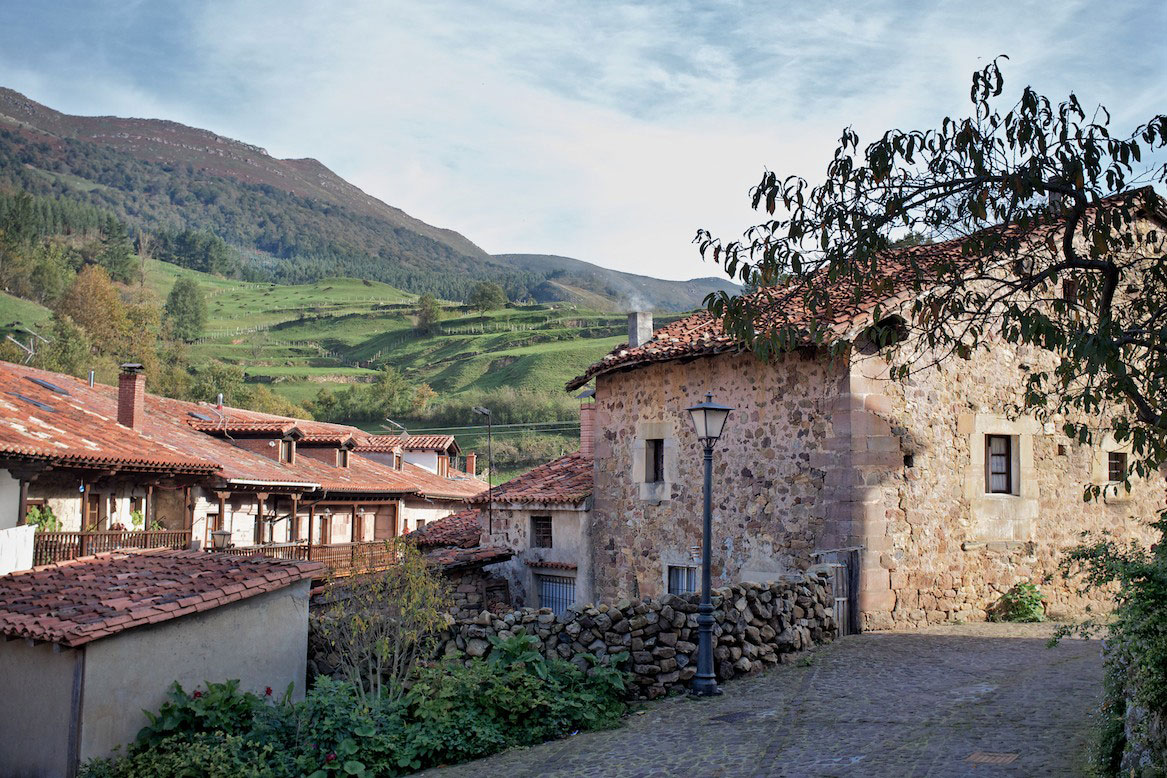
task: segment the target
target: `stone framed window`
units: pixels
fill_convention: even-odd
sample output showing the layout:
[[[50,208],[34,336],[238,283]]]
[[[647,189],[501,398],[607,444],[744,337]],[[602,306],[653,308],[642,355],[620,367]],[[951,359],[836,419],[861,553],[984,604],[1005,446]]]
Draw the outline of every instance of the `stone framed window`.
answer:
[[[553,548],[553,543],[552,518],[548,516],[531,516],[531,547],[536,548]]]
[[[1014,448],[1012,436],[1007,435],[987,434],[985,438],[985,489],[988,494],[1016,494],[1017,490],[1014,475]]]
[[[1116,482],[1121,482],[1126,478],[1128,470],[1128,457],[1127,453],[1113,451],[1108,453],[1108,480],[1113,483]]]
[[[659,438],[653,438],[645,440],[645,466],[644,483],[659,483],[665,481],[664,472],[664,440]]]
[[[667,570],[667,590],[669,594],[684,594],[697,592],[698,568],[693,566],[686,566],[668,565]]]

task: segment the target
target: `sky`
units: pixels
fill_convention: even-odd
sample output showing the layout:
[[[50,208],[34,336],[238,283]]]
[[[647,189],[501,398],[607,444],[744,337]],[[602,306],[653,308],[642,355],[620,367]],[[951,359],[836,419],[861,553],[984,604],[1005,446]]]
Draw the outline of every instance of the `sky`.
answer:
[[[1073,90],[1085,105],[1106,104],[1117,129],[1127,130],[1167,107],[1167,2],[1048,0],[814,3],[800,2],[604,2],[297,0],[164,0],[0,0],[0,83],[64,113],[166,118],[264,147],[276,157],[314,157],[363,190],[429,223],[457,230],[491,253],[548,253],[576,257],[608,267],[675,280],[719,274],[690,243],[698,227],[732,239],[763,217],[750,209],[748,191],[767,170],[819,179],[845,125],[870,140],[889,128],[928,128],[945,116],[966,116],[971,73],[1004,53],[1007,93],[1018,94],[1025,83],[1056,99]]]

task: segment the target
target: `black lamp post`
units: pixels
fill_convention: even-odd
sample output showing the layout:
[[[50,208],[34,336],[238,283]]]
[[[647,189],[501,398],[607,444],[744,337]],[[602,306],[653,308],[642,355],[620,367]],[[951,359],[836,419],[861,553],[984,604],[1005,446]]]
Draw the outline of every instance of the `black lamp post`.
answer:
[[[493,535],[493,467],[492,444],[492,415],[490,409],[480,406],[475,406],[472,412],[486,417],[488,434],[488,535]]]
[[[704,456],[704,498],[701,591],[698,620],[698,657],[697,672],[693,680],[691,693],[698,696],[710,696],[722,693],[717,684],[713,664],[712,631],[714,620],[711,599],[711,540],[712,499],[711,495],[713,450],[722,433],[731,408],[713,402],[712,393],[707,393],[705,401],[689,408],[696,433],[703,446]]]

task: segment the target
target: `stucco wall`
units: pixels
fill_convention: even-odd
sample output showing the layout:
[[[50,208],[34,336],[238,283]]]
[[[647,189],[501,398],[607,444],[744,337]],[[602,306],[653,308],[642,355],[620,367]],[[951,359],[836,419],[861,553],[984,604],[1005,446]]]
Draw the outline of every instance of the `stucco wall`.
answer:
[[[493,534],[488,533],[490,523],[485,507],[479,514],[484,538],[489,537],[489,542],[506,546],[516,553],[509,561],[491,566],[492,573],[507,578],[512,603],[518,606],[540,607],[535,578],[539,573],[576,579],[576,603],[592,603],[594,596],[591,557],[591,514],[584,503],[569,510],[561,506],[536,506],[513,504],[494,507]],[[552,521],[552,548],[531,547],[531,529],[533,516],[550,516]],[[539,561],[575,565],[575,569],[531,566]]]
[[[155,710],[163,703],[170,683],[176,680],[189,690],[208,681],[241,680],[241,688],[263,694],[266,686],[281,695],[291,682],[296,697],[303,697],[305,686],[308,616],[308,580],[287,588],[146,628],[134,629],[91,644],[86,650],[85,682],[82,711],[81,760],[107,755],[115,746],[132,741],[139,729],[147,723],[141,710]]]
[[[596,399],[596,484],[592,519],[594,596],[601,600],[658,596],[665,588],[665,565],[692,565],[693,548],[701,544],[703,470],[702,453],[686,409],[712,391],[716,400],[734,408],[714,456],[714,545],[711,553],[715,587],[743,580],[770,581],[782,573],[808,567],[825,528],[825,513],[822,492],[827,473],[815,456],[824,452],[831,432],[831,405],[846,371],[813,356],[795,352],[777,366],[761,364],[749,355],[726,355],[659,364],[598,377]],[[653,437],[665,439],[665,485],[643,489],[644,439]]]
[[[0,530],[17,526],[20,521],[19,510],[19,480],[15,478],[6,470],[0,470]]]
[[[403,509],[401,513],[405,532],[411,532],[417,529],[419,520],[429,523],[450,515],[466,508],[466,504],[455,501],[428,500],[416,498],[407,498],[402,501]]]
[[[25,640],[0,641],[0,697],[5,709],[0,718],[0,773],[7,778],[41,777],[58,778],[68,774],[70,750],[70,723],[72,719],[74,676],[79,654],[74,650],[55,651],[52,644],[31,645]]]

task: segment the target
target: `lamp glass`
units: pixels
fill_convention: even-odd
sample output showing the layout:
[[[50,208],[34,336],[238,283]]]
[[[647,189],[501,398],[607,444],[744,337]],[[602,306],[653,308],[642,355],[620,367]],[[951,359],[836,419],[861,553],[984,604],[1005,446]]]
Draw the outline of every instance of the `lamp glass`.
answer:
[[[711,392],[703,402],[688,408],[691,415],[697,437],[702,440],[716,440],[720,438],[729,414],[733,408],[713,402]]]

